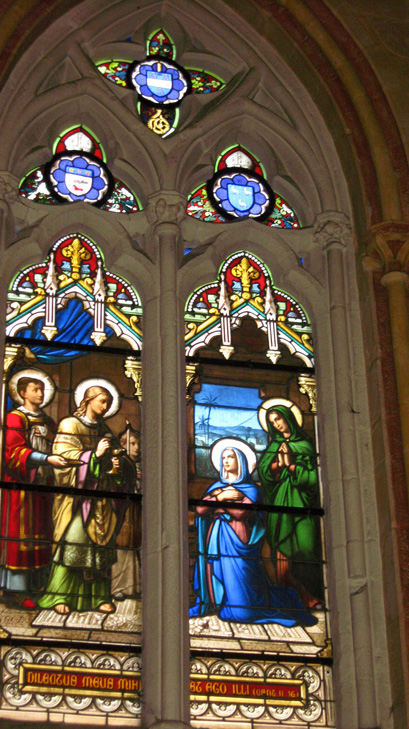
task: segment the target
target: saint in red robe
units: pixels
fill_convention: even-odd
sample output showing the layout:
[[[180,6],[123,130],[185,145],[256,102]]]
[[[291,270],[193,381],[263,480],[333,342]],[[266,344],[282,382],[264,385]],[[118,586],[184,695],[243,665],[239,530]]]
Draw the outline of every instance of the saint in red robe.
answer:
[[[45,567],[50,562],[52,533],[51,524],[51,512],[52,500],[47,493],[17,489],[13,490],[3,489],[1,507],[1,534],[3,538],[0,544],[2,571],[2,587],[15,590],[28,591],[35,581],[28,579],[28,572]],[[34,436],[34,428],[54,434],[56,429],[54,422],[42,412],[34,413],[22,407],[7,414],[6,425],[4,462],[4,482],[50,485],[52,469],[46,465],[51,446],[45,437]]]

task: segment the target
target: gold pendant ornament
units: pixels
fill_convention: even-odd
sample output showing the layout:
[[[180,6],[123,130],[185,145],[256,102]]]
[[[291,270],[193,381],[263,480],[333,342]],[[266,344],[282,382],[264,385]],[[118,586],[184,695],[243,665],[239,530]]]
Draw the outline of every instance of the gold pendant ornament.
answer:
[[[162,115],[161,109],[158,109],[156,113],[151,117],[147,123],[147,126],[155,133],[162,136],[167,133],[170,129],[170,124]]]

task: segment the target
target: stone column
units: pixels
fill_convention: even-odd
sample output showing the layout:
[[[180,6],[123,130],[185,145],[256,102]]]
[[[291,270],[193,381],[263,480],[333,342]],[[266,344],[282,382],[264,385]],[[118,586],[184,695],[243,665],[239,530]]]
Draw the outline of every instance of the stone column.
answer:
[[[409,312],[408,308],[409,258],[409,224],[404,222],[386,221],[372,227],[370,243],[365,261],[369,267],[384,273],[380,281],[387,289],[392,339],[393,355],[398,397],[398,403],[402,434],[403,454],[407,488],[409,493],[409,345]]]
[[[183,343],[183,303],[177,297],[177,271],[184,252],[179,226],[185,215],[185,200],[179,193],[166,192],[153,195],[148,202],[147,217],[152,229],[147,251],[156,261],[156,288],[148,294],[144,306],[143,380],[143,429],[144,507],[143,575],[143,726],[161,729],[174,729],[189,725],[188,559],[187,542],[186,401],[185,361]]]
[[[349,661],[349,669],[351,684],[349,688],[353,690],[352,681],[356,684],[356,700],[349,705],[349,718],[342,716],[341,726],[375,727],[377,723],[370,615],[371,611],[368,593],[368,581],[365,554],[365,538],[361,494],[362,486],[359,479],[359,462],[357,449],[356,416],[352,407],[354,396],[352,379],[353,373],[353,364],[350,352],[348,304],[346,290],[345,263],[346,247],[352,236],[349,222],[345,215],[336,212],[319,214],[316,223],[314,240],[324,250],[327,266],[332,356],[335,373],[335,393],[339,442],[340,464],[333,463],[328,469],[330,487],[340,492],[330,495],[343,509],[343,518],[345,526],[345,544],[341,537],[333,540],[334,553],[339,554],[339,550],[346,551],[346,565],[349,588],[349,605],[342,603],[349,613],[351,632],[347,631],[348,615],[343,616],[344,633],[340,639],[342,652],[351,650],[351,655],[339,655],[338,660],[345,663]],[[337,604],[337,609],[341,610],[341,604]]]
[[[382,277],[381,282],[387,289],[392,338],[393,353],[399,404],[399,410],[402,433],[403,454],[407,484],[409,490],[409,318],[407,293],[408,289],[409,277],[407,272],[397,270],[388,272]]]

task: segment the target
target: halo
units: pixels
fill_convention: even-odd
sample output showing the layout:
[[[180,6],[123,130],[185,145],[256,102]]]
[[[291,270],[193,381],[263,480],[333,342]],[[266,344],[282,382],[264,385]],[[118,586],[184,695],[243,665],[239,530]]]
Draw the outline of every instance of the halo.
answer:
[[[12,376],[8,384],[9,392],[12,399],[19,405],[23,405],[24,401],[20,394],[18,393],[17,388],[18,381],[23,377],[32,377],[35,379],[41,380],[44,384],[44,398],[43,403],[39,406],[42,408],[46,407],[52,400],[56,389],[56,385],[50,375],[39,369],[33,368],[27,368],[29,369],[20,370]]]
[[[95,386],[103,387],[109,391],[113,399],[111,406],[104,415],[104,419],[112,417],[118,412],[121,406],[121,400],[119,391],[114,384],[104,378],[94,377],[92,378],[88,378],[80,382],[76,387],[74,391],[74,399],[77,409],[79,406],[83,399],[85,391],[90,387]]]
[[[252,447],[248,445],[245,441],[235,438],[222,438],[214,443],[211,449],[211,459],[214,467],[219,473],[220,467],[220,459],[222,451],[229,448],[234,448],[241,451],[245,456],[247,460],[249,472],[252,473],[256,466],[257,461],[255,452]]]
[[[303,416],[300,408],[291,401],[283,398],[270,398],[262,403],[258,411],[258,417],[260,424],[264,431],[268,432],[267,421],[266,423],[267,416],[267,412],[272,409],[277,405],[281,405],[285,406],[291,410],[296,420],[299,427],[302,427],[303,420]]]

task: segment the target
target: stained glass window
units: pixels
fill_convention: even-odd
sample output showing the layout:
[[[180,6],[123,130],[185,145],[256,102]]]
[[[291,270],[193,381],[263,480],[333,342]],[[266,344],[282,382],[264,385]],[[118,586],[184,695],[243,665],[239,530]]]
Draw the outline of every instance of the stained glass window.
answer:
[[[51,161],[31,171],[20,183],[19,194],[23,197],[36,202],[49,205],[85,201],[110,212],[133,213],[141,209],[140,203],[128,187],[121,181],[113,178],[106,164],[103,148],[94,136],[85,127],[76,127],[67,131],[57,139],[54,145],[54,155]]]
[[[214,169],[217,171],[232,167],[238,167],[254,171],[257,174],[263,177],[265,176],[265,172],[259,160],[246,148],[240,145],[234,145],[223,152],[218,158]]]
[[[265,222],[265,224],[271,227],[292,228],[300,228],[300,223],[298,217],[287,201],[283,197],[276,194],[275,199],[275,205],[272,213]]]
[[[0,609],[2,630],[2,697],[0,720],[19,719],[28,723],[69,722],[88,726],[106,720],[113,711],[118,722],[138,722],[140,713],[141,575],[140,559],[141,537],[142,475],[140,456],[140,354],[142,341],[140,297],[127,281],[106,269],[101,251],[93,241],[80,233],[72,233],[55,242],[44,262],[27,266],[12,280],[7,297],[7,318],[2,411],[2,440]]]
[[[177,105],[181,103],[185,95],[191,93],[191,84],[189,74],[180,66],[172,61],[155,56],[152,58],[148,58],[144,61],[131,63],[128,76],[129,82],[135,89],[141,99],[147,103],[161,106],[166,105]]]
[[[44,165],[33,170],[27,175],[23,179],[20,184],[19,190],[19,194],[23,197],[36,202],[48,205],[55,205],[59,203],[49,192],[44,180]]]
[[[141,205],[135,195],[131,191],[127,185],[118,179],[114,179],[114,186],[111,195],[101,207],[102,210],[106,210],[110,212],[123,213],[135,213],[142,209]]]
[[[206,94],[213,93],[222,89],[225,85],[223,81],[215,75],[203,70],[189,69],[192,87],[192,93],[199,93]]]
[[[200,186],[189,195],[188,200],[187,208],[186,212],[193,217],[208,222],[226,222],[226,220],[212,205],[209,199],[206,186]]]
[[[226,191],[226,194],[218,181],[217,186],[218,190],[213,193],[212,187],[217,175],[223,180],[223,172],[233,168],[243,179],[239,181],[244,189],[244,196],[248,191],[245,184],[249,182],[240,173],[240,168],[243,168],[243,173],[246,177],[246,170],[253,172],[260,177],[255,178],[258,183],[262,185],[265,175],[262,165],[248,150],[238,145],[225,151],[217,160],[215,170],[217,174],[205,185],[199,186],[189,195],[186,212],[193,217],[206,222],[225,223],[230,217],[254,217],[245,202],[241,201],[241,206],[246,209],[232,216],[228,209],[224,210],[223,206],[232,207]],[[269,214],[260,216],[260,220],[270,227],[293,228],[300,228],[300,223],[298,217],[287,201],[281,196],[274,194],[274,206]],[[258,188],[254,193],[253,206],[256,201],[255,192],[264,192]],[[269,189],[267,196],[273,192]],[[234,183],[234,178],[230,181]]]
[[[173,61],[176,58],[175,47],[169,35],[163,28],[160,28],[149,36],[147,44],[147,54],[153,56],[158,55]]]
[[[127,72],[131,61],[124,61],[108,60],[108,61],[97,64],[98,71],[109,80],[118,85],[127,88]]]
[[[332,658],[324,556],[322,491],[316,421],[316,393],[311,328],[305,311],[293,297],[275,287],[270,273],[262,261],[246,250],[230,256],[220,268],[218,279],[194,292],[186,305],[186,353],[193,377],[187,409],[190,581],[191,716],[192,726],[216,726],[221,722],[238,727],[251,722],[251,726],[334,727],[331,674]]]
[[[176,106],[181,104],[185,96],[191,93],[205,95],[222,90],[225,86],[225,82],[213,73],[202,69],[186,68],[176,63],[176,47],[165,29],[159,28],[147,38],[147,58],[132,61],[123,59],[119,60],[112,59],[96,63],[96,68],[106,79],[122,87],[133,89],[137,94],[136,108],[141,121],[156,134],[162,137],[168,136],[175,131],[179,120],[179,112]]]

